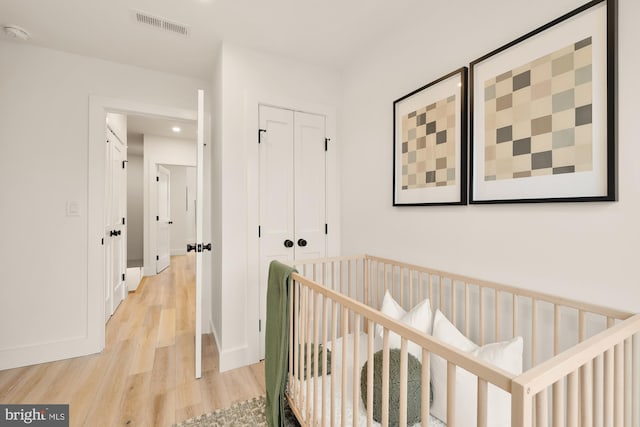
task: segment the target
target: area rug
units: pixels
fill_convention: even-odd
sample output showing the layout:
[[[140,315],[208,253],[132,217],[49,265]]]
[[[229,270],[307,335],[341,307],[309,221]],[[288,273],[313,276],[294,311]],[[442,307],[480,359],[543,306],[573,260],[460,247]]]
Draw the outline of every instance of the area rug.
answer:
[[[176,424],[172,427],[246,427],[250,427],[267,426],[265,411],[265,395],[245,401],[237,403],[227,408],[218,410],[206,415],[202,415],[185,421],[179,424]],[[298,427],[299,425],[293,414],[287,406],[285,406],[285,425],[289,427]]]

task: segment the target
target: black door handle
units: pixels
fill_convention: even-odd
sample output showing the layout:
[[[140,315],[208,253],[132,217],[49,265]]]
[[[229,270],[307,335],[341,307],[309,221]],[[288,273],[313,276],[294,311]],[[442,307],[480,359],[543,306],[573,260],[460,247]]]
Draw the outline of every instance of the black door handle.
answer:
[[[194,244],[187,244],[187,252],[196,251],[196,245]]]
[[[173,221],[168,221],[168,224],[171,224],[169,225],[173,224]]]
[[[118,236],[121,235],[121,230],[117,230],[116,232]]]
[[[204,244],[203,246],[203,250],[211,251],[212,246],[211,243],[207,243],[209,244]]]
[[[298,240],[297,245],[301,247],[305,247],[307,245],[307,241],[306,240],[301,238],[301,239]]]
[[[121,235],[121,231],[119,230],[111,230],[110,233],[110,237],[118,236]]]
[[[286,248],[290,248],[294,246],[294,245],[293,241],[292,241],[288,239],[284,241],[284,245]]]

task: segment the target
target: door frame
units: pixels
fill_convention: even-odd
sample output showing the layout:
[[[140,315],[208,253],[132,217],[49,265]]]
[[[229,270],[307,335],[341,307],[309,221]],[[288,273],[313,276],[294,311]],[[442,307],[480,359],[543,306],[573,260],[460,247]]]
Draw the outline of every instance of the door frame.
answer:
[[[106,178],[104,139],[106,124],[105,117],[108,112],[141,115],[164,119],[176,119],[197,121],[197,110],[193,110],[138,102],[133,100],[89,95],[89,129],[88,156],[89,164],[87,193],[88,199],[87,214],[88,230],[87,253],[87,327],[86,336],[89,353],[101,352],[105,347],[106,325],[104,321],[105,317],[104,291],[105,287],[105,271],[104,248],[102,241],[104,237],[105,182]]]
[[[259,124],[259,106],[262,105],[325,116],[326,137],[330,138],[326,159],[326,217],[329,229],[326,244],[327,256],[340,256],[341,229],[340,220],[340,203],[338,158],[339,144],[336,129],[336,108],[325,104],[307,102],[303,100],[286,97],[271,93],[247,93],[245,99],[244,113],[246,126],[244,136],[247,155],[247,281],[247,317],[245,333],[247,338],[247,363],[259,362],[259,347],[260,333],[258,328],[260,307],[259,300],[259,242],[257,232],[259,224],[259,149],[257,139]],[[225,349],[219,349],[222,366],[226,355]]]

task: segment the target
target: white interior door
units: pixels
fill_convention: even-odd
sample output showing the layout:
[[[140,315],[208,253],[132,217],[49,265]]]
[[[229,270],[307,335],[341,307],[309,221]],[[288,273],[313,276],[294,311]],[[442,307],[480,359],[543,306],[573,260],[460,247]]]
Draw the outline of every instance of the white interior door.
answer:
[[[204,90],[198,90],[197,134],[196,165],[196,207],[195,211],[196,221],[196,275],[196,286],[195,329],[195,377],[200,379],[201,375],[202,341],[202,315],[203,261],[202,257],[204,248],[203,217],[204,193],[203,189],[204,179]],[[210,243],[207,250],[211,250]]]
[[[170,216],[171,212],[170,185],[170,170],[160,165],[157,165],[157,205],[156,227],[157,245],[156,268],[156,273],[160,273],[170,265],[170,225],[171,221]]]
[[[295,160],[294,164],[295,202],[295,259],[299,260],[326,257],[326,235],[327,231],[326,216],[326,190],[325,117],[320,115],[296,112],[294,119],[294,146]]]
[[[105,246],[106,266],[105,307],[105,321],[109,319],[126,295],[126,281],[125,277],[126,267],[126,158],[126,145],[111,128],[107,127],[106,134],[107,145],[106,184]]]
[[[274,259],[285,263],[304,258],[326,256],[326,240],[325,231],[326,219],[325,208],[326,204],[325,177],[325,131],[324,116],[296,112],[286,109],[264,106],[259,106],[260,137],[259,154],[260,197],[259,206],[260,225],[259,230],[259,272],[260,324],[264,325],[266,318],[266,299],[269,264]],[[264,328],[260,327],[259,357],[264,358]]]

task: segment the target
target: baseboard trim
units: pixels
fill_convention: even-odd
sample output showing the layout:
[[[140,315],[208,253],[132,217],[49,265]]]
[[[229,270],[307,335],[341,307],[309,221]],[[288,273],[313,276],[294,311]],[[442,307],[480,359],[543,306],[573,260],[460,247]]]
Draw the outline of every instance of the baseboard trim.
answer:
[[[249,364],[248,358],[248,345],[227,349],[222,349],[220,341],[217,335],[216,330],[211,319],[209,319],[209,323],[219,355],[219,368],[220,372],[223,372],[245,366]]]
[[[0,370],[10,369],[38,364],[51,362],[98,353],[102,351],[101,346],[97,346],[91,342],[87,337],[74,337],[68,339],[47,343],[11,348],[0,350]]]

